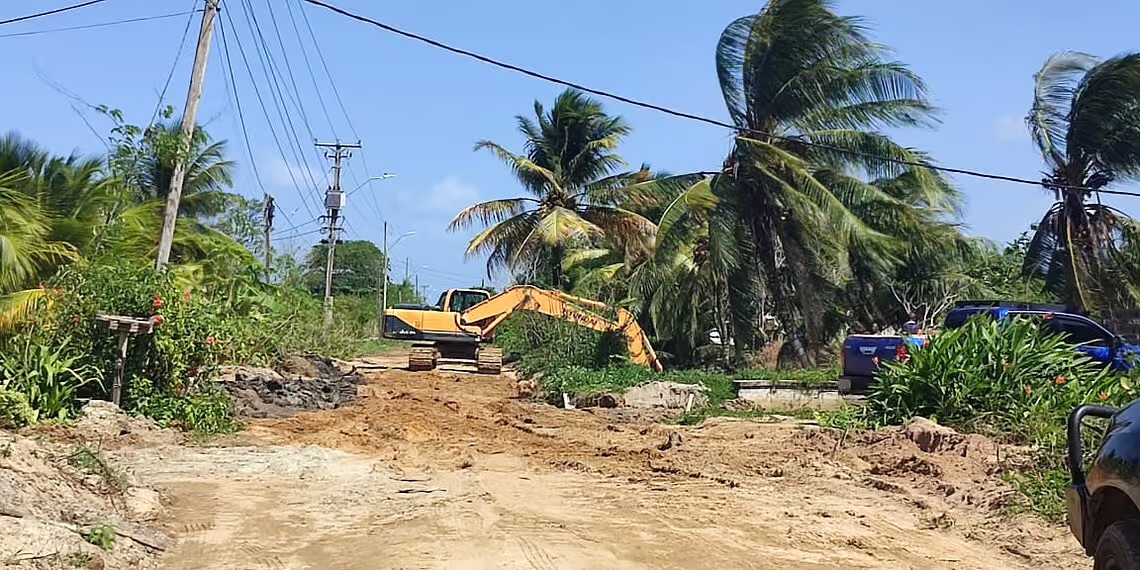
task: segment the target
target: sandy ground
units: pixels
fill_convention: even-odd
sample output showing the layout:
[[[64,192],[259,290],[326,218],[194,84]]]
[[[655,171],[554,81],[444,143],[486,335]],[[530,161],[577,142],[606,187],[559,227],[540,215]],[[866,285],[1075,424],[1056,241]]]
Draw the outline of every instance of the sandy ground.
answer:
[[[376,368],[355,406],[275,420],[258,420],[237,437],[205,447],[163,446],[114,450],[114,459],[130,467],[136,479],[165,489],[171,501],[162,525],[177,538],[161,562],[169,569],[487,569],[907,568],[936,569],[1089,568],[1064,528],[1028,519],[1008,519],[997,515],[1012,496],[996,474],[1004,453],[980,438],[948,436],[931,441],[898,431],[843,435],[791,422],[766,424],[721,420],[690,428],[636,422],[602,410],[563,410],[515,399],[513,380],[442,371],[428,374]]]

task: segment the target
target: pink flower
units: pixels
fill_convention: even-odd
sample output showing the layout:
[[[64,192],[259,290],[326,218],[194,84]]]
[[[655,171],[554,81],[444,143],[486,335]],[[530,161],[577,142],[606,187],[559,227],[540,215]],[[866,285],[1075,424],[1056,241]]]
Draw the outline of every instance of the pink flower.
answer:
[[[207,345],[208,345],[212,347],[216,342],[215,338],[212,336],[208,336],[205,341]]]

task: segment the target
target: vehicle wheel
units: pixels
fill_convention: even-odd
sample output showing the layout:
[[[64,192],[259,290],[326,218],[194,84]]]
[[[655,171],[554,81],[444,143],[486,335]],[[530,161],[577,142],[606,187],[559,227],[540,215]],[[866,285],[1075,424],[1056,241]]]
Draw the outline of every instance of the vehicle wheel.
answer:
[[[1126,520],[1111,525],[1102,535],[1098,543],[1094,559],[1094,570],[1140,570],[1140,520]]]

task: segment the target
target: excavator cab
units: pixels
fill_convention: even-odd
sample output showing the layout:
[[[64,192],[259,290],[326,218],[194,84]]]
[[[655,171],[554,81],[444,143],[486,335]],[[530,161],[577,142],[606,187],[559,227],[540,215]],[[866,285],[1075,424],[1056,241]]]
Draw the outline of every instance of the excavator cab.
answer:
[[[454,289],[449,289],[441,294],[437,306],[441,310],[446,312],[463,313],[468,309],[490,298],[490,294],[486,291],[482,290]]]

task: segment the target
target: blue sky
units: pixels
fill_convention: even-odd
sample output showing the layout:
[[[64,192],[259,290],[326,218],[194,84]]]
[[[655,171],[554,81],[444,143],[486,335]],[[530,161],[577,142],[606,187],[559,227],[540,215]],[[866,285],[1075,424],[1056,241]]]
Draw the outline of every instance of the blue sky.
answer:
[[[485,138],[519,149],[513,116],[530,112],[535,98],[549,103],[562,88],[431,48],[309,5],[303,6],[351,123],[345,119],[299,11],[299,0],[247,0],[287,81],[271,18],[276,17],[290,68],[302,114],[289,102],[288,117],[302,150],[279,152],[237,49],[234,33],[241,39],[279,137],[286,136],[256,57],[248,12],[239,0],[223,0],[230,54],[253,157],[265,188],[278,199],[281,212],[297,225],[311,221],[328,166],[310,146],[311,137],[363,142],[365,149],[350,161],[343,187],[365,186],[349,198],[348,239],[380,239],[383,219],[391,223],[393,236],[415,231],[392,251],[393,260],[407,259],[432,298],[445,287],[478,284],[484,273],[480,260],[464,261],[463,250],[472,232],[448,235],[445,224],[463,207],[475,201],[515,195],[518,191],[508,169],[488,154],[471,152],[474,141]],[[1140,47],[1135,38],[1140,2],[1103,0],[1080,10],[1058,0],[1027,2],[839,1],[838,12],[865,16],[879,40],[925,78],[943,114],[939,130],[897,132],[902,142],[927,150],[942,164],[1037,179],[1042,166],[1021,122],[1032,97],[1032,76],[1048,54],[1067,48],[1107,56]],[[705,3],[643,0],[534,3],[519,0],[384,2],[333,0],[339,6],[436,39],[574,81],[712,118],[727,119],[715,76],[713,53],[719,33],[732,19],[761,9],[763,2],[726,0]],[[148,121],[174,60],[188,16],[114,26],[0,39],[7,56],[5,89],[0,90],[0,130],[16,130],[57,152],[100,153],[110,124],[76,100],[119,108],[137,125]],[[729,132],[609,101],[608,110],[624,116],[635,128],[621,152],[628,162],[676,172],[717,169],[731,143]],[[1048,208],[1049,196],[1032,187],[961,177],[955,179],[968,198],[965,221],[971,233],[1006,242],[1028,228]],[[241,164],[236,189],[251,197],[260,197],[235,114],[220,37],[216,35],[199,119],[215,137],[229,140],[232,157]],[[202,0],[109,0],[96,6],[0,28],[0,35],[183,12],[201,6]],[[168,103],[183,106],[198,20],[196,15],[167,95]],[[0,10],[0,20],[69,4],[72,0],[8,0]],[[286,8],[292,7],[314,74],[307,68]],[[1140,214],[1138,197],[1110,201],[1132,215]],[[318,236],[308,234],[290,241],[300,251]],[[294,186],[292,178],[308,181],[310,173],[321,188]],[[367,185],[367,177],[393,172],[397,177]],[[279,216],[277,230],[284,233],[290,223]],[[291,233],[314,229],[312,222]]]

